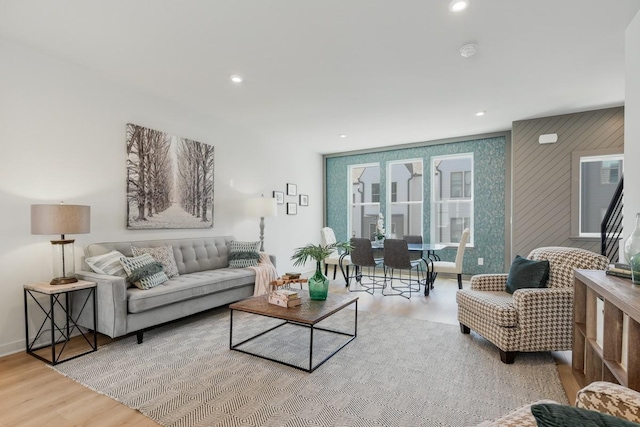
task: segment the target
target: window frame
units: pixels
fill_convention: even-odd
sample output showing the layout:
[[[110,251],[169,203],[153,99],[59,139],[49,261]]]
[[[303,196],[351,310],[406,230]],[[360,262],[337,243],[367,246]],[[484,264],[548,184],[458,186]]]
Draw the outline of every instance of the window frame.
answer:
[[[571,238],[578,240],[592,240],[601,238],[600,232],[595,233],[581,232],[582,212],[582,201],[581,197],[582,189],[582,175],[581,166],[584,159],[593,159],[591,161],[622,160],[622,170],[618,172],[618,182],[622,178],[624,171],[624,154],[623,147],[616,147],[607,149],[580,151],[573,151],[571,154]]]
[[[355,164],[349,165],[347,169],[347,196],[349,203],[349,208],[347,218],[347,229],[349,234],[349,238],[357,234],[354,229],[353,220],[353,211],[356,206],[378,206],[377,212],[381,212],[381,202],[357,202],[354,200],[353,185],[353,169],[360,168],[378,167],[379,171],[378,183],[381,184],[382,178],[381,162],[368,162],[370,163]],[[365,192],[367,191],[366,187],[367,187],[365,182],[363,186]],[[371,238],[371,236],[359,236],[365,238]],[[373,199],[373,192],[372,197]]]
[[[420,205],[420,230],[418,234],[423,237],[424,233],[424,204],[425,186],[424,182],[425,164],[424,158],[410,158],[406,159],[400,159],[386,162],[386,183],[391,183],[386,187],[387,193],[385,211],[387,214],[385,217],[385,227],[389,230],[391,234],[397,234],[396,225],[393,220],[393,206],[412,205]],[[392,168],[396,165],[403,165],[409,163],[416,163],[418,162],[422,164],[422,178],[420,195],[421,197],[419,201],[407,201],[401,202],[397,201],[397,180],[392,180]],[[395,190],[396,198],[393,202],[394,187],[395,183]]]
[[[431,213],[429,226],[430,230],[430,241],[433,243],[442,243],[452,247],[459,247],[459,242],[440,242],[437,234],[440,228],[436,222],[438,219],[437,211],[439,206],[449,202],[456,203],[468,203],[469,207],[469,217],[468,217],[470,233],[467,247],[474,247],[475,201],[474,187],[475,177],[475,157],[474,152],[466,152],[464,153],[449,154],[434,156],[430,157],[430,174],[429,178],[431,187],[430,206]],[[471,162],[471,171],[461,171],[457,170],[449,171],[449,175],[448,179],[451,180],[451,173],[462,172],[462,193],[463,197],[454,197],[450,196],[446,199],[442,199],[440,192],[436,189],[436,185],[440,185],[442,178],[436,179],[435,175],[437,171],[436,162],[446,160],[456,159],[457,158],[469,158]],[[465,190],[467,186],[466,181],[467,172],[468,172],[470,181],[469,188],[471,194],[467,196]],[[450,216],[450,218],[467,218],[458,216]],[[436,200],[439,193],[441,200]],[[451,189],[451,182],[449,182],[449,192]],[[440,171],[441,175],[445,172]]]

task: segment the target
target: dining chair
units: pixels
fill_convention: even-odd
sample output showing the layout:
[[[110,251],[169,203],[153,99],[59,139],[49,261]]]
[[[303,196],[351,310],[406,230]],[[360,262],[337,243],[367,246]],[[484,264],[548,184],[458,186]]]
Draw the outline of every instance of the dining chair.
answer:
[[[408,244],[418,244],[422,245],[423,243],[423,239],[421,235],[406,235],[402,237],[407,243]],[[417,251],[411,251],[410,254],[410,258],[412,261],[422,259],[422,253]]]
[[[433,288],[433,284],[438,273],[446,273],[457,274],[458,288],[462,290],[462,273],[463,259],[466,245],[470,234],[470,231],[467,227],[462,233],[454,262],[446,261],[434,261],[432,264],[432,273],[430,283],[431,288]]]
[[[377,289],[382,289],[384,282],[378,279],[384,279],[384,276],[379,276],[375,269],[383,266],[382,260],[374,258],[373,250],[370,239],[360,238],[351,238],[350,242],[352,248],[350,252],[350,262],[353,267],[351,274],[347,276],[347,286],[351,292],[356,292],[363,291],[372,294]],[[355,279],[355,283],[358,287],[351,287],[352,279]],[[363,278],[368,280],[363,282]]]
[[[385,286],[383,287],[382,294],[386,296],[402,296],[406,298],[411,298],[412,292],[419,292],[421,284],[428,286],[428,265],[422,258],[411,260],[411,254],[408,248],[407,240],[403,239],[386,239],[384,245]],[[399,286],[394,285],[395,282],[401,282]],[[389,293],[385,293],[385,289],[392,291]],[[408,296],[404,295],[408,292]]]
[[[346,286],[348,286],[347,278],[349,275],[349,266],[351,263],[349,254],[341,253],[337,250],[336,250],[323,260],[325,268],[325,277],[328,272],[328,266],[333,264],[333,280],[336,280],[336,275],[337,267],[340,266],[343,276],[345,279]],[[337,242],[333,229],[329,227],[325,227],[321,229],[321,245],[326,246]]]

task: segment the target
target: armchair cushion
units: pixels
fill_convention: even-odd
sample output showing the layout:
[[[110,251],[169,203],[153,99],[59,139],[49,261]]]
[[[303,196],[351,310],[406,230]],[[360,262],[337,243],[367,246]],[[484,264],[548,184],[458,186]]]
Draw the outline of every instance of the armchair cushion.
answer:
[[[549,277],[550,265],[548,260],[541,261],[537,261],[524,258],[518,255],[512,263],[507,280],[506,287],[506,292],[513,294],[516,290],[524,288],[541,288],[545,287]]]
[[[485,292],[463,291],[458,291],[456,295],[456,299],[459,306],[463,306],[483,319],[487,322],[503,327],[512,327],[517,326],[518,320],[518,315],[513,297],[503,291],[489,291]]]
[[[577,392],[576,399],[576,407],[592,410],[612,415],[636,422],[640,422],[640,392],[628,388],[621,385],[603,381],[598,381],[590,384]]]
[[[596,427],[635,427],[640,426],[640,424],[622,419],[609,415],[581,408],[577,408],[565,405],[553,404],[536,404],[531,406],[531,411],[539,427],[571,427],[575,426]]]

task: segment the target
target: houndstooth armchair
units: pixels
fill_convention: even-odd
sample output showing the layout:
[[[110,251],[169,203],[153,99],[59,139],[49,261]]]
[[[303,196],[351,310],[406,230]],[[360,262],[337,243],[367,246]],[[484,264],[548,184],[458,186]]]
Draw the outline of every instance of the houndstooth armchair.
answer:
[[[472,330],[490,341],[499,348],[502,362],[512,364],[517,352],[551,351],[570,350],[572,346],[573,328],[572,318],[573,308],[573,291],[574,269],[604,270],[609,262],[606,257],[583,249],[562,247],[544,247],[533,250],[527,258],[534,260],[548,260],[550,264],[550,272],[546,288],[517,289],[512,295],[505,291],[508,274],[482,274],[471,277],[471,290],[458,290],[456,297],[458,308],[458,319],[462,333],[468,334]]]

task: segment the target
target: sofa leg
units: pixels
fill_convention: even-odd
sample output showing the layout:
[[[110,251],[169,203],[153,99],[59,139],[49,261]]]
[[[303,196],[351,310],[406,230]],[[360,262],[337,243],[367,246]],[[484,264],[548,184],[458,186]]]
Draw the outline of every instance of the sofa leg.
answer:
[[[461,323],[460,324],[460,329],[461,333],[466,334],[470,334],[470,328],[465,325]]]
[[[517,352],[513,351],[506,351],[506,352],[500,349],[499,349],[501,361],[506,364],[513,364],[516,356]]]
[[[142,344],[143,340],[143,335],[144,331],[138,331],[137,333],[136,331],[137,343],[138,344]]]

